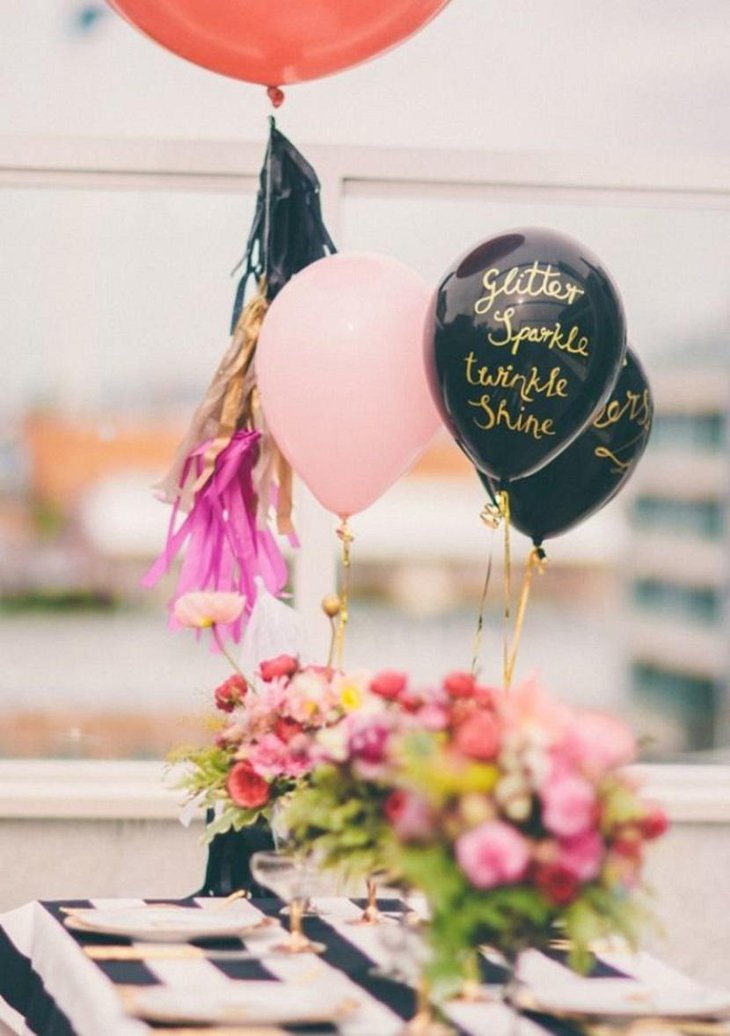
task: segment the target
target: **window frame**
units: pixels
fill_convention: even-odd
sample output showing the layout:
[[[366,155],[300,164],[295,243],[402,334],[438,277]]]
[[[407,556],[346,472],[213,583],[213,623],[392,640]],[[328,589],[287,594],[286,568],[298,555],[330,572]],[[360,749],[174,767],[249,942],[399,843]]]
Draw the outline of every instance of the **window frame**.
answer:
[[[623,205],[730,208],[730,159],[673,155],[670,162],[655,156],[551,153],[458,151],[458,161],[446,150],[310,145],[302,147],[319,174],[325,220],[336,241],[343,225],[343,206],[348,196],[399,195],[477,197],[493,200],[589,201],[601,206],[620,200]],[[10,137],[0,140],[0,188],[19,187],[138,190],[255,190],[264,150],[263,142],[80,138]],[[111,761],[0,760],[0,818],[175,818],[180,796],[161,785],[161,764]],[[637,768],[676,821],[701,823],[730,822],[730,765],[650,764]],[[307,548],[296,557],[297,603],[313,650],[325,651],[319,601],[334,583],[335,567],[331,518],[304,489],[298,500],[298,524]]]

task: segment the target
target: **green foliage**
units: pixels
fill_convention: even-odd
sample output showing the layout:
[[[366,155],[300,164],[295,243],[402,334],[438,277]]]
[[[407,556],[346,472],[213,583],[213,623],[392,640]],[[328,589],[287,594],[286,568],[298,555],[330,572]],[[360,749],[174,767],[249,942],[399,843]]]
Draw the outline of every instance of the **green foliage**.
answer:
[[[232,750],[215,746],[199,748],[181,747],[168,756],[168,765],[182,765],[184,769],[177,786],[186,791],[190,800],[196,799],[201,806],[212,808],[223,805],[213,821],[205,826],[203,842],[210,842],[215,836],[231,830],[238,831],[256,822],[260,816],[269,820],[273,801],[288,790],[289,782],[283,781],[273,782],[271,799],[262,808],[246,809],[234,805],[228,797],[226,781],[234,760]]]
[[[451,797],[469,794],[489,794],[497,783],[499,772],[496,766],[462,758],[444,752],[442,738],[427,731],[417,731],[408,735],[404,743],[400,763],[399,782],[418,792],[437,806],[444,804]]]
[[[644,809],[635,792],[624,784],[617,781],[606,781],[602,798],[601,828],[605,833],[623,824],[628,824],[640,820],[644,813]]]
[[[390,828],[383,816],[383,803],[389,792],[375,783],[362,780],[333,766],[324,766],[313,773],[310,786],[295,788],[288,801],[282,821],[295,845],[306,846],[315,852],[325,867],[336,867],[348,877],[362,877],[382,868],[387,858],[390,839]]]
[[[410,846],[404,849],[400,863],[404,879],[424,892],[431,907],[430,941],[433,949],[432,978],[441,984],[461,974],[467,953],[483,943],[493,945],[510,958],[526,946],[538,946],[547,939],[555,910],[535,887],[524,885],[505,886],[483,891],[475,889],[457,865],[448,845]]]

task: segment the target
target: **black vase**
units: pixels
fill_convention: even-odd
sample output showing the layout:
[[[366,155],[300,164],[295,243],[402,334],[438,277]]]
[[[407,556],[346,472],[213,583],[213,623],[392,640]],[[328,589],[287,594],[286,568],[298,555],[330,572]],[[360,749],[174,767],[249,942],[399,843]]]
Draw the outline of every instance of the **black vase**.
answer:
[[[245,890],[255,897],[271,895],[255,882],[251,874],[250,861],[252,854],[256,852],[275,849],[269,824],[260,817],[256,822],[238,831],[230,831],[215,836],[209,845],[205,877],[203,887],[194,895],[199,896],[226,897],[239,890]],[[209,810],[206,815],[206,823],[210,823],[215,815]]]

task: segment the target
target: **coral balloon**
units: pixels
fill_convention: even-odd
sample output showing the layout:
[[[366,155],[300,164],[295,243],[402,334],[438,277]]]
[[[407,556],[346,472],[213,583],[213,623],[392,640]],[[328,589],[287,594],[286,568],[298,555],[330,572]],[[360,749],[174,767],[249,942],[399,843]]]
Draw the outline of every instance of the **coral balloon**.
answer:
[[[256,358],[258,382],[265,418],[282,452],[323,506],[343,518],[367,508],[410,466],[439,427],[440,420],[428,389],[422,354],[424,324],[431,292],[420,276],[396,259],[375,255],[344,252],[312,263],[288,282],[271,305],[261,330]]]
[[[449,0],[279,0],[171,0],[110,0],[111,5],[137,28],[170,51],[194,63],[233,78],[273,86],[318,78],[361,63],[408,38],[446,6]]]

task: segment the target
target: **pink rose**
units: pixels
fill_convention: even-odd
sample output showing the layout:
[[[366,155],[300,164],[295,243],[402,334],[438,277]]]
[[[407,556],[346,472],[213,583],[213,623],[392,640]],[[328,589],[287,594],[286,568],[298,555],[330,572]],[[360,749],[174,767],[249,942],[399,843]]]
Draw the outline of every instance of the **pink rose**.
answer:
[[[542,813],[543,824],[552,833],[561,838],[571,838],[587,831],[595,825],[597,814],[597,803],[594,790],[590,784],[581,777],[568,774],[550,778],[540,791],[543,806]]]
[[[511,729],[518,729],[530,726],[541,729],[543,738],[547,737],[551,742],[559,739],[570,722],[572,711],[542,688],[535,679],[529,679],[510,689],[509,695],[502,694],[498,699],[498,707],[505,724]]]
[[[599,873],[605,849],[604,843],[598,833],[594,830],[590,830],[569,839],[561,840],[559,844],[558,862],[561,867],[571,873],[581,882],[587,882],[596,878]]]
[[[474,676],[465,672],[453,672],[445,677],[443,683],[443,688],[451,698],[471,698],[474,692],[476,681]]]
[[[295,720],[287,717],[280,716],[275,720],[273,729],[274,733],[279,739],[285,743],[289,743],[293,738],[302,733],[303,728],[301,724]]]
[[[250,746],[246,751],[246,757],[253,768],[259,775],[270,779],[280,775],[283,771],[287,750],[286,744],[273,734],[265,734],[257,743]]]
[[[476,888],[485,889],[516,882],[524,876],[530,859],[528,844],[514,827],[499,821],[488,821],[459,837],[455,845],[456,858],[462,871]]]
[[[348,744],[349,753],[354,758],[369,764],[379,764],[385,761],[391,731],[388,724],[383,722],[379,716],[374,716],[354,723],[351,729]]]
[[[423,841],[431,837],[433,833],[433,820],[428,802],[419,795],[401,790],[395,790],[390,795],[384,805],[385,816],[392,825],[397,837],[406,842]]]
[[[578,768],[589,774],[601,775],[633,761],[636,755],[636,742],[633,734],[626,724],[618,718],[602,712],[584,710],[575,712],[558,749],[559,753],[567,758]]]
[[[293,656],[283,654],[274,658],[261,662],[259,669],[262,680],[269,682],[279,677],[289,677],[293,675],[298,671],[299,667],[298,659]]]
[[[499,724],[495,716],[490,712],[481,710],[475,712],[457,727],[454,737],[454,745],[458,751],[469,757],[482,761],[486,761],[494,759],[498,753],[501,741]]]
[[[370,683],[370,691],[374,694],[387,700],[396,700],[405,689],[407,682],[407,678],[404,673],[393,671],[383,671],[375,676]]]
[[[444,706],[434,701],[424,703],[416,713],[416,718],[418,725],[427,730],[434,732],[445,730],[449,724],[449,720],[448,713]]]

